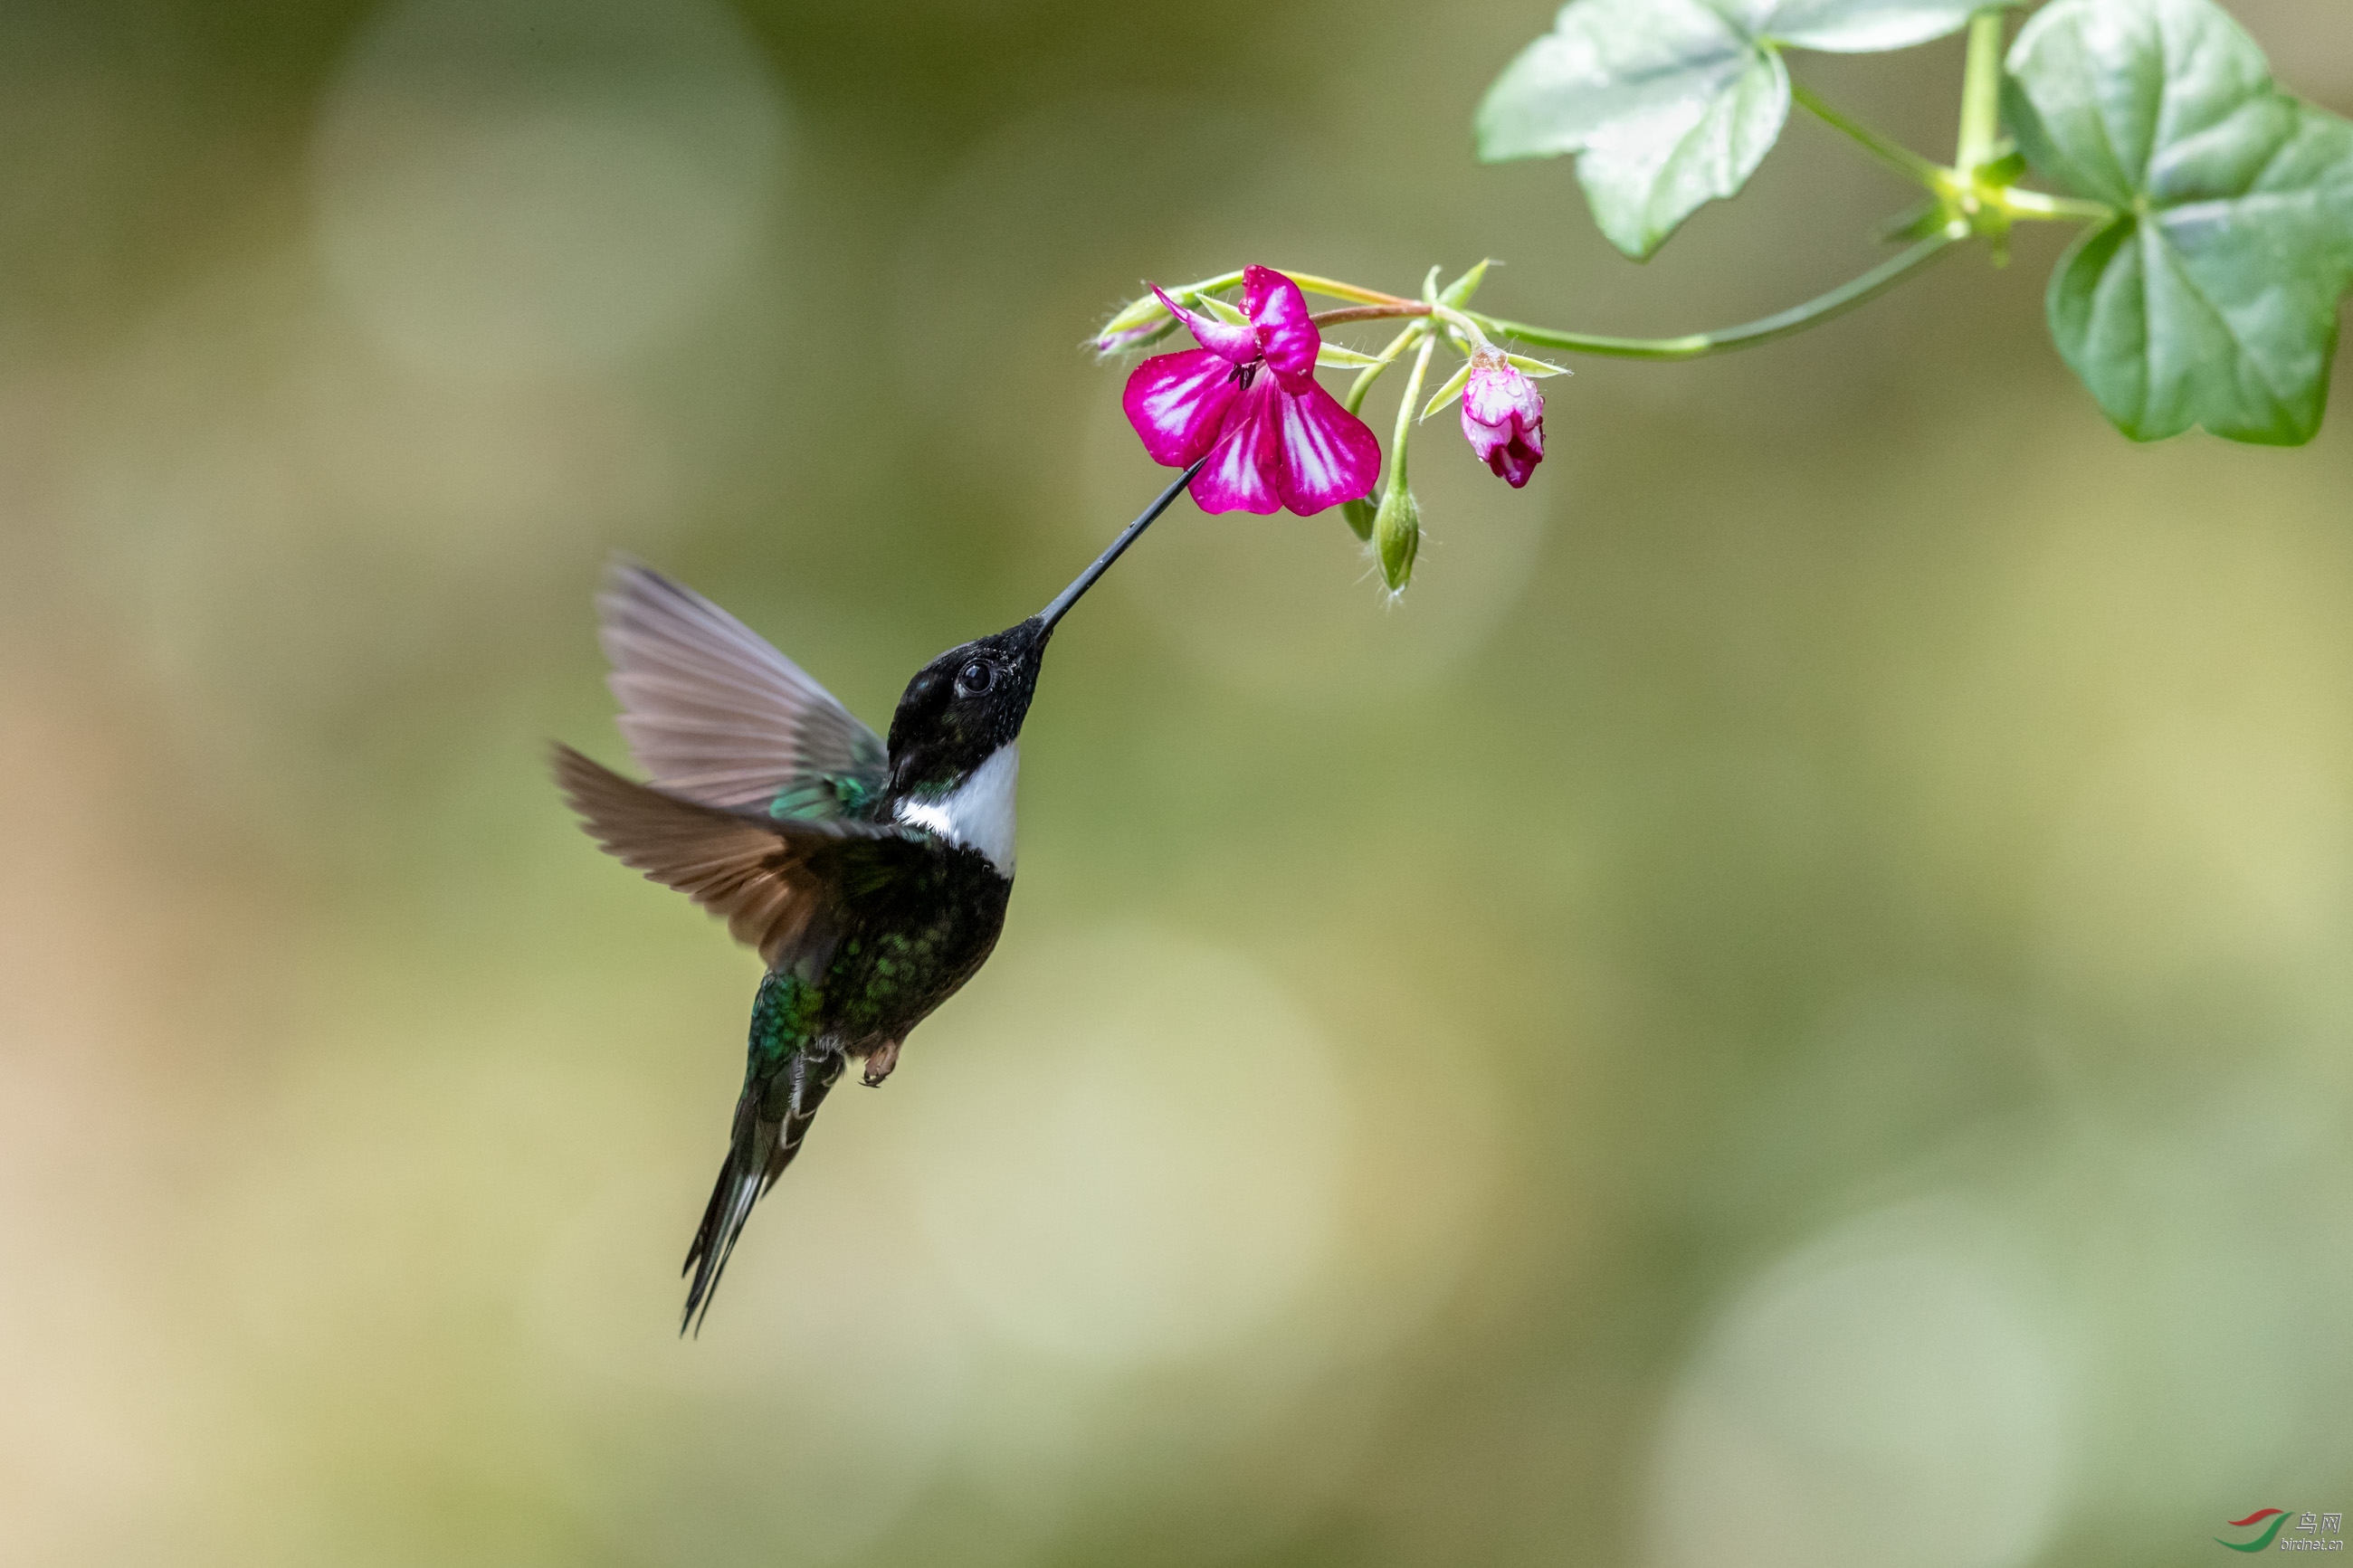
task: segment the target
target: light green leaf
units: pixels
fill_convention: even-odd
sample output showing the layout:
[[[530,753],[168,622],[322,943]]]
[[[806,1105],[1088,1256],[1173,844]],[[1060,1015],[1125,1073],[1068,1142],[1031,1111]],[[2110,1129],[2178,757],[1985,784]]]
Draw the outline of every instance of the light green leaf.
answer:
[[[2119,428],[2137,440],[2160,439],[2199,425],[2230,439],[2297,445],[2316,432],[2325,405],[2340,297],[2353,282],[2353,125],[2277,89],[2258,46],[2210,0],[2062,0],[2029,21],[2011,49],[2004,111],[2023,152],[2045,176],[2120,210],[2116,219],[2082,238],[2062,261],[2046,295],[2047,319],[2061,353]]]
[[[1910,47],[1958,31],[1977,11],[2017,5],[2016,0],[1723,0],[1718,8],[1742,23],[1750,33],[1784,45],[1823,52],[1868,53]]]
[[[1425,421],[1460,394],[1467,384],[1472,370],[1472,364],[1467,360],[1430,397],[1419,416],[1419,421]]]
[[[1528,375],[1539,378],[1575,374],[1567,367],[1557,365],[1531,357],[1514,353],[1506,353],[1506,363]]]
[[[1458,310],[1465,306],[1475,293],[1493,262],[1492,258],[1484,258],[1446,287],[1438,297],[1438,302]]]
[[[1491,88],[1476,116],[1478,152],[1483,161],[1573,153],[1597,223],[1618,247],[1638,259],[1649,257],[1701,204],[1736,194],[1778,137],[1787,117],[1790,93],[1780,46],[1861,53],[1905,47],[1957,30],[1978,6],[1973,0],[1574,0],[1558,14],[1554,30],[1525,48]]]
[[[1326,341],[1320,344],[1317,361],[1317,368],[1362,368],[1384,363],[1377,357]]]

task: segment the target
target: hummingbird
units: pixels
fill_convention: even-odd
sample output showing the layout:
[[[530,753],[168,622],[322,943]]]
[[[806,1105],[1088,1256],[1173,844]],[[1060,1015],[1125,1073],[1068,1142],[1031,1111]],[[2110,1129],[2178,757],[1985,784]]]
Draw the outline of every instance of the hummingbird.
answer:
[[[622,709],[617,723],[648,782],[638,784],[559,743],[553,758],[557,782],[588,834],[618,860],[692,898],[766,963],[752,1007],[746,1070],[724,1159],[681,1272],[691,1275],[680,1331],[699,1328],[752,1208],[797,1155],[820,1105],[853,1059],[870,1088],[891,1076],[907,1035],[979,970],[999,939],[1014,878],[1018,742],[1056,624],[1199,471],[1196,462],[1039,615],[938,655],[907,683],[884,742],[781,652],[713,603],[642,564],[617,559],[598,599],[601,644],[613,667],[608,682]]]

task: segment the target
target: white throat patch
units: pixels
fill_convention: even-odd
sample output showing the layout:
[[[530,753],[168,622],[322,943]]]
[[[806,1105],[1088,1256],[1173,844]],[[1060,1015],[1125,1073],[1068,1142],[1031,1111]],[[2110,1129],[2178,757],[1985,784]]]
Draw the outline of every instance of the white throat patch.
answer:
[[[897,819],[982,854],[1002,876],[1011,879],[1015,871],[1015,800],[1018,764],[1018,743],[1008,742],[997,750],[954,792],[928,802],[904,798],[894,807]]]

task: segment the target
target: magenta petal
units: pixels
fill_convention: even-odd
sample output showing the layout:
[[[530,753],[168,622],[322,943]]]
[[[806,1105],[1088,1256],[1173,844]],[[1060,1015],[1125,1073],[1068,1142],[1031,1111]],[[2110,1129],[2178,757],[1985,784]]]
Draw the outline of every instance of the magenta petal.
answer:
[[[1240,510],[1264,515],[1274,512],[1282,503],[1277,482],[1282,457],[1282,395],[1278,383],[1261,375],[1229,410],[1209,461],[1191,485],[1191,494],[1202,511],[1215,513]]]
[[[1125,413],[1148,453],[1156,462],[1172,467],[1186,467],[1209,451],[1238,391],[1232,363],[1210,350],[1201,349],[1150,357],[1136,365],[1126,382],[1123,401]]]
[[[1256,329],[1256,341],[1270,364],[1290,392],[1300,393],[1312,376],[1320,349],[1320,332],[1313,322],[1301,290],[1285,274],[1255,265],[1245,268],[1244,309]]]
[[[1461,410],[1461,428],[1475,455],[1515,487],[1522,486],[1542,455],[1543,399],[1533,380],[1497,356],[1483,353],[1475,358],[1462,397]]]
[[[1531,380],[1516,369],[1506,366],[1493,368],[1475,366],[1464,390],[1462,405],[1466,419],[1474,419],[1482,424],[1509,429],[1515,420],[1525,424],[1543,417],[1543,399]]]
[[[1278,481],[1283,506],[1303,516],[1369,494],[1377,480],[1381,458],[1377,439],[1362,421],[1347,412],[1325,388],[1310,379],[1304,392],[1284,392],[1281,398],[1282,468]]]
[[[1250,327],[1227,323],[1210,315],[1187,310],[1155,284],[1152,291],[1170,312],[1182,321],[1202,345],[1232,363],[1246,363],[1259,357],[1258,334]]]
[[[1541,448],[1529,446],[1524,439],[1515,439],[1507,446],[1498,449],[1488,461],[1491,470],[1514,489],[1524,488],[1542,457]]]
[[[1461,415],[1461,428],[1476,457],[1482,462],[1492,462],[1496,453],[1510,444],[1514,435],[1507,419],[1501,426],[1482,422],[1474,416],[1473,407],[1467,395],[1463,400]]]

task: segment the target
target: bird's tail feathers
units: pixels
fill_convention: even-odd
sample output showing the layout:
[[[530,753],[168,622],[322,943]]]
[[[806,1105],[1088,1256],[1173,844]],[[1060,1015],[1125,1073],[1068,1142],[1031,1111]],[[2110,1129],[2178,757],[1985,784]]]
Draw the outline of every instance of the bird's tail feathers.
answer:
[[[797,1154],[818,1108],[843,1070],[844,1058],[839,1052],[820,1054],[796,1051],[776,1074],[747,1084],[739,1101],[730,1147],[681,1272],[693,1275],[680,1332],[699,1331],[723,1271],[754,1205]]]

